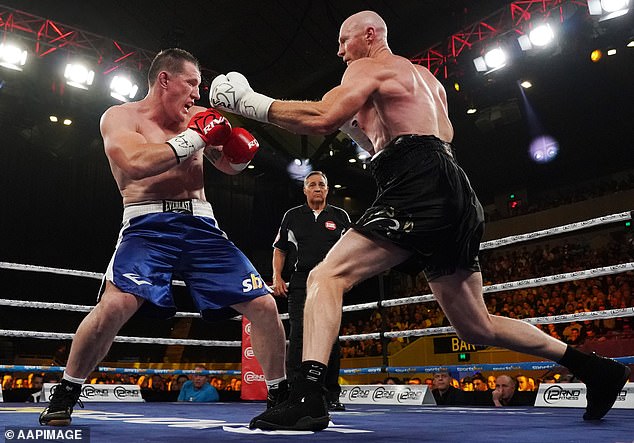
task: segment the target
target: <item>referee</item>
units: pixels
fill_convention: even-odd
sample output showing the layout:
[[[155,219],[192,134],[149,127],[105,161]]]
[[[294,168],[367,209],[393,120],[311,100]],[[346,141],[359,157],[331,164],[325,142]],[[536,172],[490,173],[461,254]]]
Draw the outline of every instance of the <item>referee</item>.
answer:
[[[300,375],[299,370],[302,360],[303,332],[303,314],[306,297],[306,283],[309,272],[323,259],[331,248],[349,226],[350,218],[343,209],[327,204],[328,184],[326,175],[320,171],[314,171],[305,176],[303,189],[307,202],[303,205],[292,208],[285,213],[276,239],[273,245],[273,284],[274,296],[288,297],[288,306],[290,327],[289,346],[287,354],[287,372],[291,385]],[[339,411],[345,410],[344,405],[339,402],[340,386],[338,382],[340,363],[340,343],[336,340],[331,351],[326,379],[328,410]],[[287,254],[294,247],[297,255],[288,287],[282,277]]]

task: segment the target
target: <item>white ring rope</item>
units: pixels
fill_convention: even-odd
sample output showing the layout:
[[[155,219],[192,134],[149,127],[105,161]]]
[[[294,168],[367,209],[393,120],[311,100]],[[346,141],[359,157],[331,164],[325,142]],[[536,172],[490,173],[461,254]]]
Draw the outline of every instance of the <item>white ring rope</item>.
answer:
[[[595,226],[633,219],[632,218],[632,211],[627,211],[608,215],[596,218],[533,232],[511,236],[480,243],[480,250],[492,249],[511,244],[540,238],[555,235],[564,232],[570,232]],[[6,269],[41,272],[75,276],[86,277],[100,280],[104,277],[102,273],[91,272],[87,271],[63,269],[33,265],[4,262],[0,262],[0,269]],[[173,280],[173,284],[181,286],[185,285],[183,281]]]
[[[485,286],[483,288],[484,293],[490,293],[543,286],[555,283],[572,281],[590,277],[596,277],[615,274],[634,270],[634,262],[628,262],[604,267],[534,278]],[[0,299],[0,305],[18,307],[26,307],[84,312],[89,312],[95,306],[42,302],[37,302],[20,300]],[[435,301],[433,294],[423,295],[396,299],[384,300],[380,305],[387,307]],[[349,312],[377,308],[379,302],[372,302],[362,304],[343,306],[343,312]],[[181,317],[200,318],[201,314],[190,312],[177,312],[174,317]],[[288,319],[288,313],[280,314],[280,319]]]
[[[160,338],[143,337],[121,336],[116,336],[113,342],[126,343],[141,343],[152,344],[175,345],[189,345],[227,347],[241,347],[241,341],[224,341],[206,340],[184,339]],[[68,340],[72,340],[75,334],[67,333],[42,332],[38,331],[8,330],[0,329],[0,336],[6,336],[24,338],[49,339]]]
[[[569,323],[579,320],[581,321],[634,316],[634,307],[628,308],[621,308],[609,310],[578,313],[553,316],[518,319],[531,324]],[[388,338],[397,337],[425,336],[455,333],[455,329],[450,326],[442,327],[410,330],[406,331],[397,331],[385,332],[383,335]],[[381,333],[370,333],[368,334],[359,334],[343,336],[339,337],[340,341],[360,341],[368,339],[380,339]]]
[[[6,269],[26,271],[31,271],[45,273],[51,273],[61,275],[67,275],[72,276],[85,277],[99,280],[103,279],[104,274],[95,272],[48,267],[35,265],[21,264],[6,262],[0,262],[0,269]],[[171,284],[179,286],[185,286],[184,281],[173,280]]]
[[[628,262],[604,267],[547,276],[484,286],[483,291],[485,294],[517,289],[538,287],[561,282],[572,281],[590,277],[596,277],[620,273],[634,270],[634,262]],[[385,300],[381,303],[381,306],[388,307],[417,303],[431,302],[435,300],[433,294],[422,295],[404,298]],[[355,305],[351,305],[343,307],[343,312],[357,311],[366,309],[370,309],[378,307],[378,302],[372,302]]]
[[[511,244],[540,238],[554,235],[565,232],[570,232],[595,226],[612,223],[619,221],[632,220],[632,212],[628,211],[587,220],[533,232],[506,237],[500,239],[484,242],[480,244],[480,250],[492,249]]]
[[[553,316],[528,318],[520,320],[532,324],[569,323],[576,321],[592,320],[634,316],[634,307],[578,313]],[[186,339],[178,339],[122,336],[117,336],[113,341],[123,343],[139,343],[173,345],[188,345],[230,347],[241,347],[241,341],[221,341]],[[8,330],[0,329],[0,336],[7,336],[23,338],[52,339],[68,340],[73,338],[75,334],[16,330]],[[455,329],[451,326],[443,327],[387,332],[383,334],[386,338],[397,337],[425,336],[455,333]],[[361,341],[369,339],[380,339],[381,333],[371,333],[340,336],[339,341]]]

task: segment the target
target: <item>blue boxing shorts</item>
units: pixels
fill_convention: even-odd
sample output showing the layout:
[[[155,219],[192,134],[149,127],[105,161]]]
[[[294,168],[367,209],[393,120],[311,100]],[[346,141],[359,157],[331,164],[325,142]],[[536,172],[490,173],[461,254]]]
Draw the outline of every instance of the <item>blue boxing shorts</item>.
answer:
[[[122,291],[138,296],[146,301],[141,308],[141,312],[164,318],[170,318],[177,312],[171,289],[173,273],[183,279],[198,310],[207,319],[215,318],[214,312],[238,303],[246,302],[272,292],[248,259],[218,227],[210,204],[204,200],[167,200],[125,205],[122,225],[115,251],[109,264],[100,289],[99,299],[103,293],[106,279]]]

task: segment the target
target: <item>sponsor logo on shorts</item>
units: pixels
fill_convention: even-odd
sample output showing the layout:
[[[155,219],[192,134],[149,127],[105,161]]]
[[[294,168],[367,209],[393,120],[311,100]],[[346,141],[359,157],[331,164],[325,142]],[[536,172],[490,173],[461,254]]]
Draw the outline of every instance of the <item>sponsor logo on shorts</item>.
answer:
[[[244,348],[244,357],[249,360],[254,358],[255,355],[254,354],[253,348],[251,346]]]
[[[163,212],[169,212],[185,214],[193,214],[193,204],[191,200],[173,201],[175,200],[163,200]]]
[[[325,224],[325,228],[332,231],[336,229],[337,227],[335,222],[331,221],[326,221]]]
[[[254,290],[263,288],[264,284],[263,280],[258,276],[254,274],[250,274],[250,276],[242,281],[242,291],[246,293]]]
[[[245,334],[250,336],[251,334],[251,322],[249,322],[244,325],[244,330]]]
[[[133,282],[138,286],[146,284],[148,285],[152,285],[152,283],[145,280],[142,280],[140,276],[138,274],[132,273],[124,273],[122,275]]]
[[[265,382],[265,378],[263,374],[257,374],[251,371],[249,371],[245,373],[243,378],[245,383],[250,384],[258,382]]]

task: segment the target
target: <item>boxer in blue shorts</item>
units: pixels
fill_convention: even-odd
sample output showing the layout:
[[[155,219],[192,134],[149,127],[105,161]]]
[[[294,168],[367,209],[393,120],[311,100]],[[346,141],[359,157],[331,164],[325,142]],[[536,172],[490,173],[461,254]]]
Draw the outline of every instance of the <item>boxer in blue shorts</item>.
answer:
[[[476,259],[483,230],[482,209],[464,173],[453,160],[449,144],[453,138],[453,128],[449,119],[446,93],[442,85],[429,70],[391,52],[387,42],[387,27],[382,18],[373,11],[362,11],[347,18],[340,28],[338,54],[347,65],[341,83],[326,93],[320,101],[276,100],[254,91],[241,73],[231,72],[213,80],[210,90],[212,106],[303,134],[328,134],[340,128],[372,155],[371,169],[379,190],[375,204],[330,250],[325,259],[310,272],[307,283],[307,296],[304,314],[303,381],[294,383],[288,400],[254,418],[250,426],[263,429],[318,430],[327,427],[329,422],[323,387],[331,345],[338,335],[344,293],[357,283],[392,267],[417,261],[415,270],[425,270],[433,294],[459,336],[468,343],[497,346],[554,360],[565,366],[586,383],[588,400],[584,420],[602,419],[615,402],[630,374],[629,368],[613,360],[586,354],[547,335],[528,323],[515,319],[489,314],[483,299],[482,276]]]
[[[151,64],[148,75],[149,93],[142,100],[111,107],[102,116],[100,126],[107,158],[123,199],[124,210],[122,227],[114,254],[105,275],[97,305],[82,321],[75,335],[62,381],[51,396],[49,405],[39,416],[42,425],[68,425],[83,382],[108,351],[118,331],[139,308],[164,317],[172,316],[176,311],[170,287],[174,273],[184,280],[202,317],[211,317],[215,309],[231,308],[247,316],[251,322],[252,344],[268,385],[271,405],[285,396],[285,336],[274,299],[251,263],[217,226],[211,206],[206,200],[203,177],[204,156],[218,169],[227,174],[237,174],[245,168],[258,150],[258,142],[243,128],[233,128],[217,110],[197,107],[201,77],[198,61],[188,52],[178,49],[168,49],[159,53]]]

